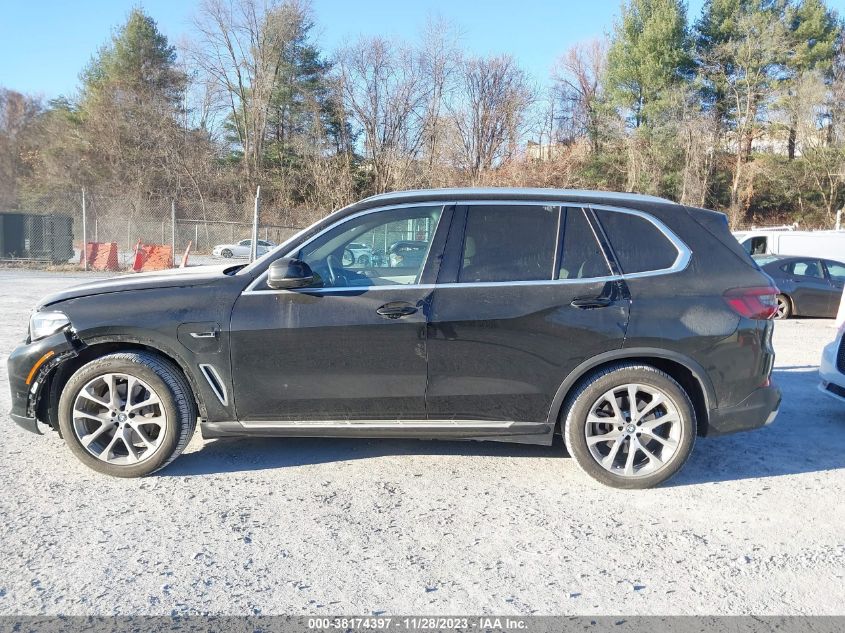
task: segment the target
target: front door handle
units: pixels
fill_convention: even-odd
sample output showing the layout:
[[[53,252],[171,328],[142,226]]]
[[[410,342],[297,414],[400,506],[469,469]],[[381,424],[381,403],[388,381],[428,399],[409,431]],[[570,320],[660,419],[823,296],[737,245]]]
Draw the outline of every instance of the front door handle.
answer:
[[[606,307],[610,306],[614,301],[608,297],[591,297],[589,298],[576,298],[571,303],[572,306],[582,309],[590,309]]]
[[[378,315],[391,319],[396,319],[411,315],[417,312],[418,308],[408,303],[402,302],[393,302],[380,306],[376,311]]]

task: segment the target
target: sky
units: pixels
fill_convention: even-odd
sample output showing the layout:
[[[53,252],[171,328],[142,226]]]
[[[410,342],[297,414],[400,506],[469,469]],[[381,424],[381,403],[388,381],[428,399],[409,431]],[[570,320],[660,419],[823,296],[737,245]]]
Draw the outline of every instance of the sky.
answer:
[[[361,35],[379,35],[410,39],[418,35],[429,16],[444,18],[457,27],[464,47],[475,55],[509,53],[538,81],[545,82],[557,57],[573,44],[609,33],[619,12],[620,0],[312,0],[316,26],[314,34],[322,49],[327,52]],[[108,41],[112,30],[123,22],[132,6],[140,6],[157,21],[161,30],[174,44],[190,36],[192,19],[199,0],[0,0],[0,86],[50,99],[62,95],[72,95],[77,88],[79,73],[101,45]],[[699,15],[703,0],[688,0],[690,22]],[[829,5],[845,15],[845,0],[829,0]]]

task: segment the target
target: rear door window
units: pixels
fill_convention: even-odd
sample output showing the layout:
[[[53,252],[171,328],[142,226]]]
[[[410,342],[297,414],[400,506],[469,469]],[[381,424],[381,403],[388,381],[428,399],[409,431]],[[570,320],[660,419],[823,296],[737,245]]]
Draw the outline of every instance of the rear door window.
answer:
[[[552,278],[559,225],[560,207],[536,205],[477,205],[468,207],[462,255],[458,278],[459,283],[547,280]]]
[[[607,261],[583,210],[579,208],[568,208],[566,212],[562,244],[561,261],[558,273],[558,279],[585,279],[608,276],[610,272]]]
[[[832,280],[838,282],[845,282],[845,265],[841,263],[830,261],[825,261],[826,266],[829,274]]]
[[[679,255],[677,248],[657,226],[644,217],[624,212],[596,209],[595,211],[607,235],[623,273],[628,274],[663,270],[671,267]]]
[[[819,260],[799,260],[785,264],[780,268],[786,273],[798,276],[815,278],[820,279],[825,279]]]

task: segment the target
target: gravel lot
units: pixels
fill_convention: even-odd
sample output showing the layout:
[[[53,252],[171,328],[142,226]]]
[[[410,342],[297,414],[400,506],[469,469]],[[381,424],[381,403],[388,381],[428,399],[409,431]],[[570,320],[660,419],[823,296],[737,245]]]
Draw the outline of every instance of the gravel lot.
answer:
[[[37,437],[17,428],[8,417],[5,356],[23,338],[29,311],[39,296],[89,277],[0,269],[0,412],[4,434],[0,452],[0,614],[371,614],[499,613],[506,614],[845,614],[845,406],[818,393],[816,372],[821,349],[834,335],[830,320],[795,320],[776,325],[777,379],[785,394],[781,415],[770,428],[720,439],[700,440],[683,472],[663,488],[643,492],[606,489],[586,478],[558,445],[550,448],[488,443],[340,440],[192,440],[186,453],[161,474],[142,480],[109,479],[86,469],[71,456],[57,436]]]

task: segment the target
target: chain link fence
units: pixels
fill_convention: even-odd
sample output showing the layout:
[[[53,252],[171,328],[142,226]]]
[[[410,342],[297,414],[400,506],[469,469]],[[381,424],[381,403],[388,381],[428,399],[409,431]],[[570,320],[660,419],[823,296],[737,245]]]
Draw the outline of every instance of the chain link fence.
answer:
[[[189,250],[187,265],[198,265],[221,262],[227,259],[244,260],[250,258],[250,242],[254,226],[254,200],[243,204],[195,199],[153,200],[90,193],[79,190],[25,196],[9,207],[0,209],[0,261],[25,261],[56,265],[67,264],[85,265],[82,254],[85,243],[116,244],[118,268],[131,269],[137,244],[168,246],[172,248],[174,265],[180,265],[183,255]],[[286,240],[302,228],[291,210],[259,204],[257,233],[259,240],[258,255]],[[262,222],[262,218],[281,219],[283,223]]]

